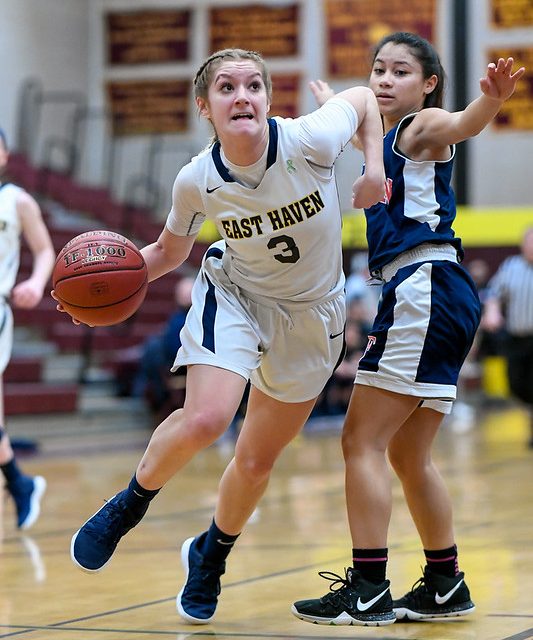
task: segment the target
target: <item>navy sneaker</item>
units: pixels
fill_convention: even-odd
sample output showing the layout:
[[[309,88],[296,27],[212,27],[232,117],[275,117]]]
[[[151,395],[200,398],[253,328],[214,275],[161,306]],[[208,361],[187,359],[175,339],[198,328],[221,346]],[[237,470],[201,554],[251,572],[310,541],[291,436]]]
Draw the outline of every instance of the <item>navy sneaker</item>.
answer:
[[[317,624],[340,625],[380,626],[394,623],[396,618],[392,608],[392,598],[390,594],[390,582],[386,580],[380,584],[375,584],[362,578],[361,574],[352,568],[347,568],[344,578],[334,573],[328,572],[319,572],[320,576],[330,581],[330,592],[318,599],[302,600],[294,603],[291,609],[293,614],[301,620]]]
[[[436,574],[426,567],[424,574],[413,586],[410,592],[399,599],[393,601],[393,608],[398,620],[422,620],[436,618],[462,616],[467,615],[475,611],[475,604],[471,601],[469,590],[464,580],[464,573],[460,572],[456,577],[450,577]]]
[[[195,538],[191,537],[184,542],[181,549],[181,560],[186,574],[185,583],[177,597],[176,604],[178,612],[183,619],[192,624],[208,624],[213,619],[221,589],[220,577],[225,571],[225,562],[218,564],[207,561],[198,549],[198,544],[205,538],[206,532]]]
[[[111,558],[121,538],[131,529],[138,524],[148,509],[149,502],[143,503],[136,508],[132,508],[124,499],[127,490],[123,490],[105,503],[103,507],[84,523],[82,527],[73,535],[71,542],[71,560],[82,569],[89,572],[96,572],[101,570]]]
[[[40,476],[31,477],[25,476],[21,476],[18,480],[7,485],[7,489],[15,503],[17,515],[17,525],[19,529],[27,530],[35,523],[39,516],[40,512],[40,503],[43,495],[46,489],[46,480]]]

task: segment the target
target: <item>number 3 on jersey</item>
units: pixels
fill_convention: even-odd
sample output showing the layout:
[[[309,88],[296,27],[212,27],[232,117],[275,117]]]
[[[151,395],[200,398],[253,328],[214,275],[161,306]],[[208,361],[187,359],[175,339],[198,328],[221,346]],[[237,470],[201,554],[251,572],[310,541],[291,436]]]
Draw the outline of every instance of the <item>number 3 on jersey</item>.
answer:
[[[294,263],[298,261],[300,257],[300,252],[294,240],[290,236],[284,235],[278,236],[270,239],[267,245],[269,249],[275,249],[279,247],[282,251],[280,253],[276,253],[273,257],[281,263]],[[285,245],[280,248],[279,245]]]

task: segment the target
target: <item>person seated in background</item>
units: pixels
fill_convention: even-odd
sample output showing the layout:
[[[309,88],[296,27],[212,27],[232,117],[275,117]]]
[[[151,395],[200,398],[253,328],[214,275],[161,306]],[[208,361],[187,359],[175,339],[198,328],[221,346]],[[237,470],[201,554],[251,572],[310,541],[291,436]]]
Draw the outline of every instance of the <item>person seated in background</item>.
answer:
[[[181,345],[180,332],[185,323],[186,316],[191,304],[191,294],[194,281],[194,277],[184,276],[177,283],[175,289],[175,297],[177,308],[168,320],[162,332],[149,337],[145,342],[139,355],[138,368],[133,383],[132,396],[144,398],[153,412],[158,413],[163,411],[171,398],[170,373],[177,351]]]

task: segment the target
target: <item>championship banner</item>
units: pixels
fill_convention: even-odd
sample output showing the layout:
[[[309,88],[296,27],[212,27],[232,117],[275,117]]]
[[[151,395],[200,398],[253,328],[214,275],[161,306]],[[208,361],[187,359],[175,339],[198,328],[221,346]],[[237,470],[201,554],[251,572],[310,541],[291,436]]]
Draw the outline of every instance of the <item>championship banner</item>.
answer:
[[[238,48],[257,51],[265,58],[277,58],[297,55],[299,50],[299,8],[297,4],[285,5],[280,7],[257,4],[239,7],[210,8],[209,13],[210,30],[209,34],[210,52],[228,48]]]
[[[300,75],[296,73],[292,74],[272,74],[273,92],[273,101],[269,115],[296,118],[301,114],[300,103]]]
[[[185,80],[154,80],[112,81],[107,83],[107,97],[112,120],[113,136],[165,134],[181,133],[188,130],[189,98],[191,84],[189,79]]]
[[[189,41],[191,10],[143,10],[141,11],[113,12],[105,14],[107,57],[107,62],[111,65],[125,65],[162,63],[188,61],[189,57]]]
[[[432,42],[434,38],[436,14],[436,0],[325,0],[327,43],[326,47],[328,79],[361,78],[369,76],[373,48],[382,37],[396,31],[407,31],[414,32]]]
[[[533,27],[533,2],[530,0],[490,0],[491,27],[504,29],[508,28]]]

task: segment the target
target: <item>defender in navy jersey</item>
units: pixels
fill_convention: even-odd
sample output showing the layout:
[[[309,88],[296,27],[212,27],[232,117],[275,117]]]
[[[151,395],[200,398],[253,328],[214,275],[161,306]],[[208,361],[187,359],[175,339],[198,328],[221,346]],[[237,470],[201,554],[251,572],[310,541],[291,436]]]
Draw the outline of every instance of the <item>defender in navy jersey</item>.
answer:
[[[369,88],[351,88],[313,113],[297,119],[267,118],[272,92],[271,78],[260,55],[254,52],[230,49],[213,53],[200,68],[193,83],[199,113],[211,122],[215,131],[215,141],[180,171],[173,187],[172,209],[158,241],[142,249],[151,281],[180,265],[188,256],[204,218],[213,219],[223,239],[208,248],[192,293],[192,306],[183,329],[175,366],[187,366],[185,407],[171,414],[155,431],[129,487],[112,498],[72,536],[71,559],[86,571],[98,571],[109,561],[121,537],[140,521],[158,490],[201,449],[213,443],[227,428],[239,407],[248,379],[251,383],[246,414],[236,445],[235,456],[222,476],[214,518],[208,531],[184,541],[181,554],[187,579],[175,602],[179,613],[188,622],[202,625],[213,620],[227,555],[266,488],[273,465],[283,449],[303,427],[318,396],[342,355],[345,316],[344,281],[341,258],[341,214],[335,185],[334,162],[356,132],[362,139],[367,171],[354,184],[354,206],[371,206],[383,196],[382,129],[376,100]]]
[[[338,587],[322,598],[298,601],[292,607],[293,614],[306,621],[325,624],[388,624],[391,615],[415,620],[467,615],[475,610],[463,574],[458,568],[450,496],[431,458],[431,445],[445,414],[449,412],[455,397],[458,372],[470,348],[479,322],[480,304],[473,281],[460,264],[464,252],[451,227],[456,216],[454,197],[450,183],[455,144],[479,133],[490,122],[513,92],[524,68],[512,73],[512,58],[489,64],[486,75],[480,82],[482,94],[462,111],[450,113],[441,108],[444,73],[437,53],[427,41],[414,34],[399,32],[385,37],[376,47],[370,82],[383,116],[386,193],[383,201],[366,209],[370,274],[383,282],[382,296],[366,350],[361,358],[343,431],[343,449],[346,467],[346,497],[352,541],[353,564],[343,577],[325,573]],[[406,500],[423,544],[426,562],[424,575],[403,598],[392,600],[386,575],[388,530],[392,501],[387,455],[402,484]],[[311,87],[320,104],[333,95],[327,84],[317,80]]]

